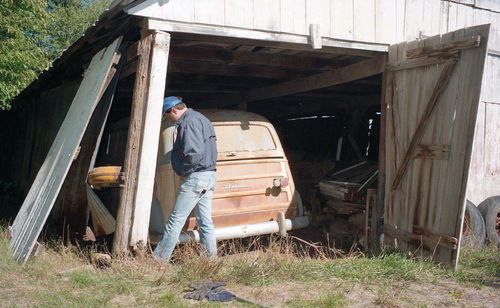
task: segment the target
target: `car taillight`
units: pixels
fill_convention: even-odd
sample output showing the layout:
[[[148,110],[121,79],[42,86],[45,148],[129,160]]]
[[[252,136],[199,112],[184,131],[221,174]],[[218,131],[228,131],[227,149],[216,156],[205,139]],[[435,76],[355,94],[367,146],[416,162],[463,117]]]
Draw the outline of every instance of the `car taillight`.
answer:
[[[289,184],[289,179],[285,177],[280,177],[282,178],[277,178],[273,179],[273,186],[276,187],[287,187]]]

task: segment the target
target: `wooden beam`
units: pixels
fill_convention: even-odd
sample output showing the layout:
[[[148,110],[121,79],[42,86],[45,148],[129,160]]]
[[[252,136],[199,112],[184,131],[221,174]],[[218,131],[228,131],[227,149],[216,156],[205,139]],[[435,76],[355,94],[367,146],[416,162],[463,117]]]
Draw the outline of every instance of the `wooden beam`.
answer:
[[[171,59],[177,59],[199,61],[205,61],[235,64],[250,65],[260,65],[274,67],[283,67],[295,69],[314,70],[329,70],[337,68],[345,62],[345,60],[341,61],[336,58],[328,59],[320,58],[316,56],[296,56],[280,54],[275,54],[262,52],[242,51],[238,50],[234,51],[222,49],[195,47],[177,46],[171,47]]]
[[[132,99],[132,108],[125,155],[123,170],[125,177],[125,187],[121,189],[119,205],[117,215],[117,222],[113,245],[113,254],[117,255],[129,253],[129,241],[131,230],[133,210],[133,205],[136,187],[137,169],[140,139],[140,132],[143,120],[143,112],[147,94],[149,70],[150,56],[152,41],[152,35],[148,35],[139,41],[138,48],[140,55],[138,59],[135,80],[134,91]]]
[[[247,77],[278,79],[284,80],[304,77],[309,74],[304,71],[306,68],[310,75],[313,70],[312,67],[307,67],[303,66],[302,71],[297,71],[297,68],[279,68],[265,63],[269,63],[272,58],[261,55],[255,58],[267,59],[267,61],[254,61],[253,64],[245,65],[227,65],[230,64],[235,64],[235,62],[225,63],[221,60],[226,57],[204,57],[203,55],[195,56],[186,56],[189,52],[181,53],[185,55],[177,58],[171,58],[168,70],[171,73],[180,73],[199,74],[224,76]],[[123,79],[135,73],[136,63],[131,56],[132,61],[126,65],[120,77]],[[292,57],[299,63],[300,63],[300,57]],[[236,61],[242,64],[250,61]],[[220,63],[210,63],[201,61],[211,61]],[[181,48],[184,50],[190,50],[190,48]],[[196,61],[185,61],[184,59],[194,60]],[[309,63],[313,61],[306,61],[303,63]],[[289,61],[291,66],[293,61]],[[262,63],[257,65],[255,62]],[[280,63],[285,62],[280,60]],[[179,58],[183,59],[179,61]]]
[[[474,48],[480,46],[481,39],[480,36],[473,36],[466,39],[448,42],[431,46],[422,47],[414,49],[408,50],[406,53],[408,59],[412,59],[426,56],[424,57],[440,56],[440,55],[452,52],[457,52],[463,49]]]
[[[385,233],[391,237],[408,242],[415,244],[417,246],[421,246],[427,250],[432,251],[435,247],[435,246],[439,245],[455,250],[457,249],[457,245],[453,238],[445,236],[440,236],[436,234],[429,231],[425,232],[413,233],[397,229],[393,226],[385,224],[382,229],[383,233]],[[421,227],[418,231],[422,231]]]
[[[442,234],[437,233],[429,230],[422,227],[416,226],[414,224],[413,229],[414,233],[419,235],[421,234],[433,239],[438,240],[442,240],[447,242],[453,245],[457,245],[458,243],[458,239],[454,237]]]
[[[307,76],[307,74],[303,72],[297,72],[292,70],[275,68],[264,66],[246,66],[199,62],[177,61],[171,61],[169,68],[169,72],[176,73],[185,73],[211,75],[229,76],[242,77],[250,77],[288,80]]]
[[[25,263],[29,256],[50,212],[63,183],[92,114],[103,93],[103,88],[112,70],[114,56],[121,43],[122,37],[119,37],[109,46],[96,53],[93,57],[64,120],[42,166],[39,171],[31,187],[13,224],[13,236],[10,242],[10,248],[17,262]]]
[[[120,75],[120,79],[123,79],[135,73],[136,72],[138,63],[137,60],[136,61],[132,61],[126,64],[123,69]]]
[[[375,75],[383,72],[385,68],[386,58],[385,55],[366,60],[358,63],[343,67],[333,71],[322,73],[307,77],[261,88],[251,90],[241,93],[241,97],[247,102],[251,102],[268,99],[281,96],[285,96],[319,89],[341,84]]]
[[[392,190],[397,189],[405,172],[414,152],[424,133],[426,127],[430,120],[431,115],[437,105],[440,96],[446,86],[447,85],[456,62],[456,59],[451,59],[444,66],[430,98],[415,131],[415,132],[406,151],[403,159],[400,165],[397,169],[392,186]]]
[[[156,169],[157,156],[161,122],[163,101],[165,90],[169,52],[170,38],[170,34],[163,32],[158,32],[153,34],[153,47],[151,52],[150,67],[150,73],[148,77],[148,87],[147,96],[144,108],[144,117],[139,148],[139,162],[137,166],[137,175],[136,184],[137,189],[135,193],[134,208],[130,241],[129,245],[133,247],[140,245],[144,247],[147,243],[151,205],[153,196],[154,180]]]
[[[147,27],[151,30],[157,30],[175,33],[174,38],[197,38],[201,40],[228,43],[240,43],[244,45],[293,49],[311,51],[311,47],[309,43],[309,35],[304,35],[267,31],[245,29],[227,26],[206,25],[192,24],[148,18]],[[368,43],[356,41],[343,40],[327,38],[322,38],[321,42],[322,48],[313,51],[325,53],[343,54],[366,57],[373,57],[387,52],[388,45],[379,43]]]
[[[318,74],[303,78],[277,84],[265,87],[244,91],[240,93],[227,95],[219,97],[201,104],[202,107],[225,106],[237,104],[244,102],[252,102],[301,93],[337,85],[372,76],[383,72],[385,68],[386,56],[384,55],[340,68],[336,70]]]
[[[127,49],[126,58],[125,62],[126,64],[131,62],[135,60],[139,55],[139,46],[138,42],[134,42],[134,43],[130,45]]]
[[[441,64],[453,58],[453,59],[458,60],[458,52],[454,52],[446,53],[446,55],[437,57],[433,56],[434,57],[423,57],[411,59],[407,59],[396,63],[386,65],[386,71],[396,71],[416,68],[425,66]]]

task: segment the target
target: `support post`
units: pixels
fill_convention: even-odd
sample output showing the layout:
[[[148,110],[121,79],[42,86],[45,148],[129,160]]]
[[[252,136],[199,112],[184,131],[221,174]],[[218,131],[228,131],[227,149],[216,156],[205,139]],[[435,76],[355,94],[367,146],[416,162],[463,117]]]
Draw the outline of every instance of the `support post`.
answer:
[[[130,123],[123,169],[125,176],[125,186],[121,192],[120,201],[117,217],[117,225],[113,247],[114,255],[128,254],[130,248],[147,242],[151,204],[153,193],[161,118],[162,103],[165,89],[170,39],[170,34],[159,31],[154,31],[150,33],[143,33],[143,38],[137,43],[137,51],[138,57]]]
[[[379,145],[378,183],[376,199],[373,205],[371,213],[370,230],[370,249],[373,251],[379,250],[381,246],[379,239],[383,223],[383,219],[385,206],[385,185],[386,149],[385,145],[386,141],[386,126],[387,100],[391,100],[392,98],[392,77],[394,73],[390,72],[384,72],[382,75],[382,88],[380,124]]]
[[[158,146],[161,123],[163,101],[165,89],[170,41],[170,34],[158,31],[153,34],[153,45],[151,53],[150,66],[150,72],[148,86],[148,93],[144,111],[144,119],[142,129],[142,136],[139,151],[140,160],[137,169],[137,188],[134,200],[134,208],[130,241],[130,246],[134,247],[141,244],[145,245],[148,237],[151,204],[153,196],[154,180],[156,169]]]
[[[140,40],[137,45],[137,52],[138,56],[137,65],[132,103],[132,107],[126,149],[123,168],[125,186],[121,190],[116,222],[116,228],[113,245],[113,255],[128,254],[129,241],[132,222],[133,203],[135,192],[136,176],[136,172],[138,160],[140,136],[140,131],[142,124],[142,115],[145,102],[149,72],[149,63],[152,39],[152,35],[147,35]]]

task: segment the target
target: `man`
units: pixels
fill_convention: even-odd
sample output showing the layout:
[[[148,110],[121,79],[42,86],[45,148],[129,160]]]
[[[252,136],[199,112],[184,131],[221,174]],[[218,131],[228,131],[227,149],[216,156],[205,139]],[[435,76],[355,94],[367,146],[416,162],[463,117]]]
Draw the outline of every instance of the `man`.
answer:
[[[165,228],[163,237],[154,251],[154,257],[169,262],[183,226],[194,207],[200,235],[200,241],[203,246],[203,251],[214,261],[217,257],[217,249],[213,223],[211,218],[212,194],[216,184],[216,163],[217,155],[215,131],[210,121],[200,113],[186,106],[180,97],[171,96],[164,99],[163,106],[163,116],[175,124],[177,131],[177,137],[173,146],[171,161],[174,171],[183,178],[180,190]]]

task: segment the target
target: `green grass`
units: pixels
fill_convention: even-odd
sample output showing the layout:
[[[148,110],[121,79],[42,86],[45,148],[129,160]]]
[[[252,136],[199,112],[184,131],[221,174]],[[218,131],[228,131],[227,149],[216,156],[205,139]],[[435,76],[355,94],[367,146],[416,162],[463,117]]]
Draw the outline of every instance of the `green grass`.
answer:
[[[452,274],[460,283],[471,283],[479,287],[484,284],[488,284],[500,278],[500,249],[496,247],[492,247],[487,247],[481,250],[474,251],[468,250],[462,251],[459,260],[459,265],[456,272]]]
[[[305,307],[347,307],[347,303],[345,295],[342,291],[338,291],[313,300],[306,300],[298,298],[295,298],[292,300],[287,301],[287,305],[291,307],[298,307],[296,308]]]
[[[362,290],[373,296],[368,300],[368,305],[426,307],[434,304],[416,300],[402,291],[410,284],[453,282],[460,286],[479,289],[498,280],[500,276],[500,255],[497,247],[478,251],[462,251],[458,270],[454,271],[448,267],[436,265],[426,259],[415,259],[395,251],[390,251],[369,257],[359,253],[333,258],[321,254],[311,257],[305,252],[298,252],[290,241],[273,238],[265,246],[256,240],[249,245],[230,243],[224,248],[228,255],[213,263],[197,255],[196,246],[188,245],[176,250],[174,262],[168,265],[155,261],[148,256],[134,258],[114,259],[109,267],[101,268],[92,265],[89,260],[95,249],[80,250],[66,247],[57,242],[52,242],[40,257],[31,257],[24,267],[14,261],[9,252],[7,239],[2,235],[0,239],[0,303],[7,306],[29,306],[52,307],[62,306],[97,307],[132,306],[169,307],[227,307],[225,303],[195,302],[184,299],[183,295],[189,283],[209,280],[226,282],[229,290],[236,290],[238,295],[258,301],[263,298],[264,302],[284,298],[278,303],[291,307],[349,307],[357,291]],[[462,290],[455,287],[447,291],[442,302],[461,300]],[[249,307],[249,303],[231,302],[231,306]]]

